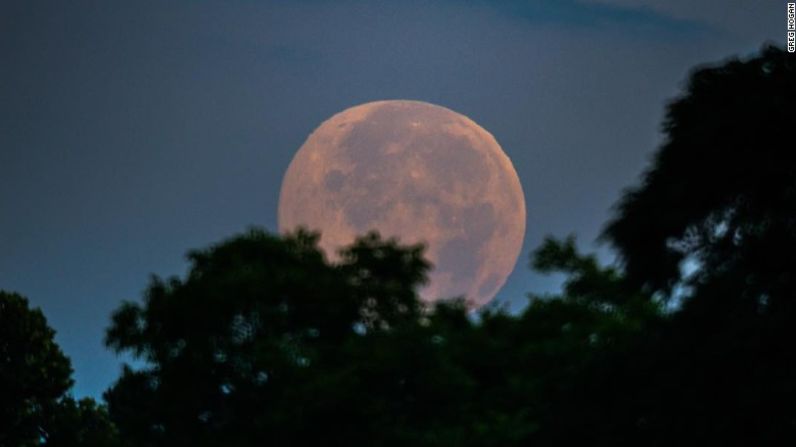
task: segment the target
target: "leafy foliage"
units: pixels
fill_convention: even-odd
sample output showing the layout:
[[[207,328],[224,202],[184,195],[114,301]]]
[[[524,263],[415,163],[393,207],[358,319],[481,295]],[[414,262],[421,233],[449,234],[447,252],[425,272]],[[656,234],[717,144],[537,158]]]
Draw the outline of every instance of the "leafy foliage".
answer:
[[[64,397],[60,402],[56,410],[47,423],[42,439],[45,445],[51,447],[117,447],[123,445],[119,439],[118,432],[110,419],[105,406],[97,404],[92,398],[84,398],[78,401],[70,397]]]
[[[605,237],[618,248],[630,279],[653,289],[669,291],[682,278],[680,265],[689,255],[702,266],[699,281],[706,282],[713,278],[723,281],[739,274],[758,293],[775,294],[783,288],[793,290],[793,277],[790,273],[796,256],[796,167],[789,159],[794,145],[788,134],[796,127],[796,116],[791,112],[796,96],[796,69],[793,56],[776,47],[768,47],[757,57],[745,61],[731,60],[721,65],[701,68],[691,75],[685,94],[668,106],[664,127],[667,139],[638,187],[629,191],[619,203],[617,216],[606,228]]]
[[[54,331],[48,327],[45,318],[39,309],[30,309],[25,298],[17,294],[0,291],[0,397],[0,445],[35,445],[40,435],[39,431],[47,416],[57,404],[58,398],[64,394],[71,385],[71,367],[69,361],[54,342]]]
[[[27,299],[17,294],[0,291],[0,447],[53,446],[65,446],[106,447],[118,445],[115,431],[103,407],[97,406],[93,400],[85,399],[77,403],[65,394],[72,385],[70,362],[54,341],[54,332],[48,325],[41,311],[29,308]]]
[[[150,367],[140,371],[126,370],[119,383],[105,395],[120,428],[143,445],[189,444],[194,445],[246,445],[257,439],[312,439],[330,432],[305,429],[310,421],[328,425],[361,395],[342,393],[359,374],[376,372],[357,370],[349,358],[363,355],[359,350],[365,347],[348,348],[353,339],[391,329],[399,334],[402,326],[416,320],[421,308],[414,289],[424,280],[428,266],[421,256],[421,247],[399,248],[394,241],[382,241],[376,234],[366,235],[342,253],[340,265],[329,265],[317,245],[317,235],[302,231],[282,239],[256,229],[217,246],[190,254],[191,268],[185,280],[153,278],[143,306],[129,302],[116,312],[106,340],[117,351],[129,350],[148,362]]]
[[[550,406],[579,369],[637,334],[644,319],[657,317],[657,309],[639,297],[618,298],[622,280],[616,271],[598,267],[593,258],[577,255],[572,241],[559,244],[551,240],[538,254],[538,261],[550,270],[564,268],[573,276],[566,290],[602,290],[596,295],[590,293],[536,300],[520,319],[498,312],[483,313],[480,322],[469,316],[463,301],[451,301],[427,309],[418,300],[415,289],[423,282],[428,266],[422,258],[422,247],[402,247],[370,233],[342,252],[340,264],[328,264],[317,248],[317,236],[303,231],[282,239],[256,230],[191,255],[191,268],[185,280],[153,278],[143,304],[127,303],[116,312],[106,341],[117,350],[128,350],[144,359],[149,366],[137,371],[128,368],[106,396],[112,415],[124,436],[136,445],[254,445],[261,440],[279,440],[280,445],[336,445],[363,444],[380,446],[519,445],[537,432]]]
[[[793,56],[771,46],[750,60],[731,60],[719,66],[703,67],[692,74],[685,95],[669,105],[664,128],[668,137],[639,187],[628,192],[619,204],[617,217],[606,227],[605,235],[619,250],[630,283],[669,297],[676,296],[674,285],[686,285],[679,292],[682,304],[662,331],[652,333],[642,352],[636,351],[614,369],[619,372],[644,374],[648,381],[634,385],[638,403],[632,409],[643,421],[644,431],[635,430],[644,443],[672,444],[684,439],[710,444],[780,444],[796,442],[796,412],[787,405],[796,398],[796,358],[792,345],[796,331],[796,172],[790,158],[793,145],[789,132],[796,127],[792,106],[796,100],[796,67]],[[696,272],[687,277],[682,271],[685,260],[697,266]],[[623,433],[632,432],[624,425]]]

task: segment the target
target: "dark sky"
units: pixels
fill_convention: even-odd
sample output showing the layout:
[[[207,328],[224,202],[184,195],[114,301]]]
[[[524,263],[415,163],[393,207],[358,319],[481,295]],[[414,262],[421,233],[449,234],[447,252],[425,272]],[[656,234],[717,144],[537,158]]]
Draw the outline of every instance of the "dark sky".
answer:
[[[785,8],[784,1],[676,0],[423,1],[167,2],[0,1],[0,288],[21,293],[43,310],[75,369],[75,396],[99,396],[118,374],[120,360],[101,345],[110,312],[124,299],[139,299],[151,273],[166,276],[185,272],[184,252],[219,240],[255,224],[275,231],[279,183],[294,153],[316,126],[336,112],[360,103],[382,99],[415,99],[439,104],[469,116],[495,136],[514,163],[525,192],[528,214],[526,241],[516,269],[497,299],[516,309],[525,304],[525,292],[551,290],[556,281],[527,271],[528,254],[546,234],[577,233],[584,249],[611,253],[592,244],[622,188],[634,182],[660,140],[659,126],[665,101],[677,93],[692,65],[755,52],[766,41],[784,45]]]

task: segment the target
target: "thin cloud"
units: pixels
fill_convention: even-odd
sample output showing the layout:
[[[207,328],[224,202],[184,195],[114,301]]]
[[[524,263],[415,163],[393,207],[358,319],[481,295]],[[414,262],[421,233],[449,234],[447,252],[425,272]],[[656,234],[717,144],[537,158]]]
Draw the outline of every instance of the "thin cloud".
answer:
[[[772,0],[761,1],[735,0],[707,0],[696,2],[692,0],[580,0],[583,5],[604,5],[627,11],[645,11],[673,19],[697,22],[721,31],[738,37],[760,41],[775,40],[784,34],[785,8],[784,2]]]

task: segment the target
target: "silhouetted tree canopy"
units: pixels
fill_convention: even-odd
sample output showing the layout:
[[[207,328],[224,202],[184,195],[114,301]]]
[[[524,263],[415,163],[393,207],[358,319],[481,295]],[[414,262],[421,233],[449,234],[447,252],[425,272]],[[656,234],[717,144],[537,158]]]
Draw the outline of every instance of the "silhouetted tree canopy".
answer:
[[[760,294],[777,294],[779,290],[793,290],[792,266],[796,260],[796,165],[790,161],[794,145],[791,134],[796,125],[793,105],[796,101],[796,68],[793,56],[776,47],[767,47],[759,56],[746,60],[734,59],[720,65],[701,68],[691,74],[684,94],[668,106],[663,127],[666,139],[639,186],[629,191],[619,203],[617,216],[606,228],[605,235],[619,250],[631,281],[669,292],[681,278],[681,262],[690,256],[702,266],[702,281],[714,276],[723,281],[738,275]]]
[[[667,138],[639,186],[629,191],[619,203],[617,216],[606,228],[605,236],[618,248],[630,283],[682,303],[661,332],[650,331],[644,352],[635,351],[612,370],[628,375],[628,384],[641,374],[650,381],[636,384],[632,391],[639,398],[638,406],[627,409],[640,417],[636,440],[648,444],[653,441],[666,445],[687,440],[705,444],[782,445],[796,441],[796,411],[790,406],[796,397],[796,352],[793,348],[796,332],[796,170],[792,161],[792,129],[796,129],[796,117],[792,109],[796,96],[796,73],[793,55],[769,46],[758,56],[699,69],[691,75],[685,94],[668,106],[664,128]],[[684,262],[688,260],[697,271],[685,276]],[[633,432],[628,425],[617,429],[626,436]]]
[[[72,385],[70,376],[72,371],[69,361],[54,341],[54,332],[47,324],[46,320],[40,310],[28,308],[28,300],[17,294],[0,291],[0,403],[0,445],[6,446],[25,445],[35,445],[40,435],[40,430],[46,419],[56,405],[58,400]]]
[[[153,278],[143,304],[127,303],[115,313],[107,338],[108,345],[118,351],[129,351],[147,361],[149,367],[139,371],[127,369],[120,380],[106,395],[112,413],[120,428],[144,445],[248,445],[261,439],[281,439],[285,443],[316,437],[319,443],[330,433],[308,423],[329,424],[345,411],[355,411],[359,395],[346,392],[354,375],[360,373],[349,357],[363,354],[346,348],[356,338],[390,329],[399,334],[403,325],[414,324],[421,312],[415,289],[424,281],[428,265],[421,257],[421,247],[399,248],[394,241],[384,241],[374,234],[363,237],[341,254],[340,264],[328,264],[317,246],[317,235],[301,231],[284,239],[256,230],[205,250],[190,253],[191,268],[185,280]],[[350,440],[354,431],[336,437]]]
[[[371,445],[375,446],[520,445],[539,430],[557,399],[570,393],[571,382],[581,369],[638,336],[647,320],[659,318],[659,309],[646,297],[624,291],[618,271],[599,267],[593,257],[579,256],[572,240],[560,243],[550,239],[537,255],[537,264],[548,271],[565,270],[571,276],[564,295],[538,298],[520,318],[494,310],[483,313],[478,321],[469,316],[462,301],[445,302],[428,309],[418,301],[416,289],[423,282],[427,268],[420,247],[403,247],[370,234],[342,252],[340,264],[327,264],[317,247],[317,236],[302,232],[282,238],[256,230],[191,255],[191,267],[185,279],[152,280],[143,304],[127,303],[115,313],[107,340],[112,348],[131,351],[148,363],[140,370],[128,369],[106,395],[112,416],[124,436],[136,445],[257,445],[267,439],[280,445]]]
[[[120,447],[126,445],[120,441],[116,428],[111,421],[104,405],[100,405],[90,398],[84,398],[77,401],[71,397],[65,397],[60,400],[55,411],[46,424],[42,439],[45,446],[52,447]]]
[[[29,308],[27,299],[17,294],[0,290],[0,447],[52,446],[57,447],[107,447],[117,445],[116,433],[103,408],[90,399],[85,399],[77,403],[65,394],[72,385],[70,362],[54,341],[54,332],[48,325],[41,311]]]

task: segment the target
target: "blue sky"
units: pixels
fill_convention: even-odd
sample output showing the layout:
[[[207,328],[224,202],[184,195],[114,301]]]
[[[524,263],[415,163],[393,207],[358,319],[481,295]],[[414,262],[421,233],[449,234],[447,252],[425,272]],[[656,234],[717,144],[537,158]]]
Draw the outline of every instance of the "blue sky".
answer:
[[[139,299],[151,273],[166,276],[184,273],[184,254],[255,225],[275,230],[280,180],[295,151],[314,128],[331,115],[355,104],[381,99],[415,99],[439,104],[467,115],[494,134],[512,160],[524,187],[528,211],[527,234],[517,267],[497,299],[515,310],[525,305],[525,293],[555,290],[556,280],[527,270],[528,253],[547,235],[577,234],[584,250],[597,250],[607,262],[611,251],[592,243],[623,188],[633,184],[660,140],[659,127],[665,102],[676,94],[693,65],[751,53],[767,41],[784,44],[785,5],[779,1],[593,0],[589,1],[470,1],[140,2],[1,2],[0,12],[0,288],[20,292],[43,310],[75,369],[75,395],[99,396],[118,374],[120,360],[101,345],[110,312],[124,299]]]

